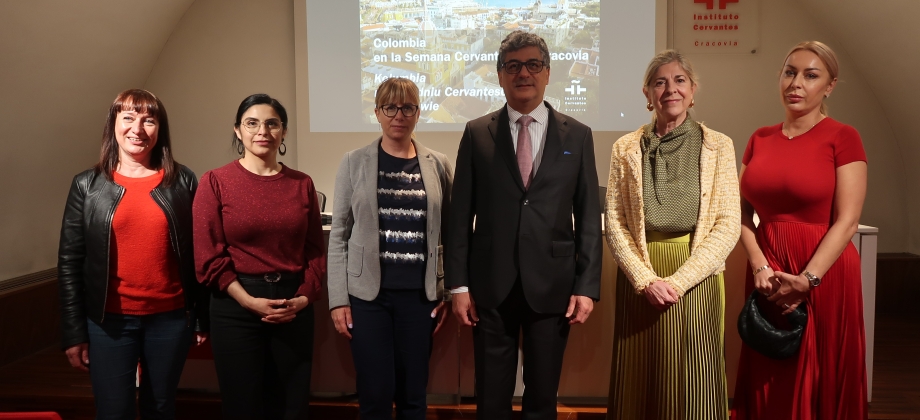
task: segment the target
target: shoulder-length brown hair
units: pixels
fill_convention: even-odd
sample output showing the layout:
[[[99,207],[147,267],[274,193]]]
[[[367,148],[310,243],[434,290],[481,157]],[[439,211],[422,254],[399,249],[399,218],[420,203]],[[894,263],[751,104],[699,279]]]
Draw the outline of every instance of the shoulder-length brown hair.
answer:
[[[165,171],[161,185],[169,187],[174,183],[179,171],[179,164],[172,158],[168,118],[165,108],[162,103],[155,95],[148,91],[140,89],[131,89],[120,93],[114,101],[109,110],[103,132],[100,159],[95,166],[96,173],[103,173],[111,181],[119,163],[119,148],[115,136],[115,127],[118,113],[127,110],[132,110],[139,113],[145,113],[152,116],[157,120],[159,127],[157,140],[151,152],[151,161],[152,169]]]

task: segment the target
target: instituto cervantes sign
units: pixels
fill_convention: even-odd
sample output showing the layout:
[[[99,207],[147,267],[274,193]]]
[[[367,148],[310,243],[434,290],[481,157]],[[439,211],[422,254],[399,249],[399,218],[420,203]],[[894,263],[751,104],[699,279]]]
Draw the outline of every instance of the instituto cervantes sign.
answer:
[[[755,53],[760,47],[761,32],[760,27],[760,0],[672,0],[671,4],[673,8],[672,29],[674,48],[683,52],[698,53]]]

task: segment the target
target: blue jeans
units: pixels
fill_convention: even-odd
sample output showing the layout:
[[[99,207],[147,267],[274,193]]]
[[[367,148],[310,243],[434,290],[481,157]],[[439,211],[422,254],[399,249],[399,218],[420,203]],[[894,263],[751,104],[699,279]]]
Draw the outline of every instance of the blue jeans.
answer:
[[[193,332],[184,308],[172,311],[140,316],[106,313],[102,324],[88,321],[90,373],[97,414],[95,419],[135,419],[138,405],[141,419],[175,419],[175,400],[177,387],[192,340]],[[141,366],[140,392],[136,394],[136,369],[139,361]],[[137,394],[139,403],[134,403]]]

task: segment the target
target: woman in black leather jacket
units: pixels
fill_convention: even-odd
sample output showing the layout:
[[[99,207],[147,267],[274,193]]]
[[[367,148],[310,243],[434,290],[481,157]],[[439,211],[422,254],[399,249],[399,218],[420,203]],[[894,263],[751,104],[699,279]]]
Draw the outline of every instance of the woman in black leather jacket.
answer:
[[[90,372],[98,419],[136,419],[135,407],[139,405],[141,418],[175,418],[175,392],[193,338],[199,345],[207,339],[207,292],[196,282],[192,252],[191,206],[197,185],[195,173],[172,159],[167,115],[162,102],[149,92],[135,89],[120,93],[110,108],[103,134],[101,156],[95,167],[79,174],[73,179],[63,218],[58,263],[62,319],[63,347],[72,367]],[[135,404],[135,372],[139,361],[141,365],[140,404]]]

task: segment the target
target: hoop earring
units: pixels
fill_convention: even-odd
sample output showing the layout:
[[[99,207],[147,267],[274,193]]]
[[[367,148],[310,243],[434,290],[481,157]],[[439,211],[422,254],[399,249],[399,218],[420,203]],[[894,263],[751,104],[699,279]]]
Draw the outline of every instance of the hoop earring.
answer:
[[[279,148],[279,154],[283,156],[286,154],[286,146],[282,139],[282,142]]]
[[[241,140],[237,139],[237,150],[238,154],[242,156],[244,153],[244,146]]]
[[[648,102],[646,107],[649,112],[653,111],[653,107],[651,103],[649,102]]]

